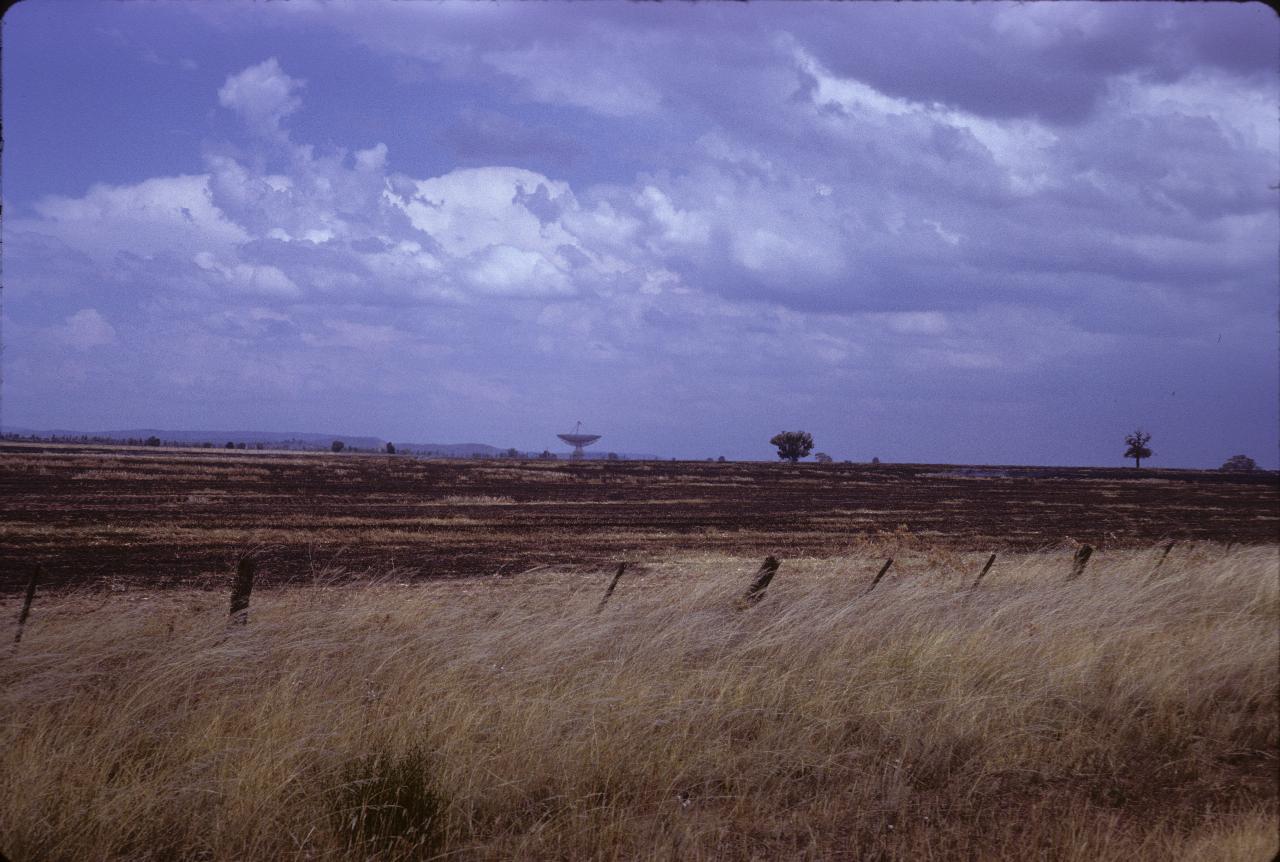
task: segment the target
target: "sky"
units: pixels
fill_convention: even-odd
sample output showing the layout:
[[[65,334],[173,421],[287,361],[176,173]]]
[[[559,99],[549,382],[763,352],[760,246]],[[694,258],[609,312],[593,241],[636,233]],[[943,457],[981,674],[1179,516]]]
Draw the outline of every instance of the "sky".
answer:
[[[24,0],[2,17],[3,427],[226,429],[364,434],[402,442],[483,442],[540,452],[580,420],[605,449],[677,457],[774,458],[768,439],[780,430],[806,430],[835,460],[1124,466],[1124,435],[1140,426],[1151,433],[1152,467],[1215,467],[1237,452],[1280,467],[1280,19],[1262,3],[899,3],[117,2],[113,0]]]

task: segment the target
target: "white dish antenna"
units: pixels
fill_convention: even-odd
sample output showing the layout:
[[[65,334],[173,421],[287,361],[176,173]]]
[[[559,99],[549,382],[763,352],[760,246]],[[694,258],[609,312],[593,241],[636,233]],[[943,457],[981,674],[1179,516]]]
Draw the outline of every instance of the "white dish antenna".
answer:
[[[557,434],[558,438],[574,447],[571,458],[576,460],[585,458],[584,447],[593,443],[600,439],[602,435],[580,433],[582,423],[579,419],[572,433]]]

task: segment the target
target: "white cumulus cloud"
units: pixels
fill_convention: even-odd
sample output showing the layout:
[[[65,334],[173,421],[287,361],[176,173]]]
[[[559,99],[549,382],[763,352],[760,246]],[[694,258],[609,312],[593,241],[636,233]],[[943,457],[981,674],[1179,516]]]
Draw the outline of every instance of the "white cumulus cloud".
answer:
[[[56,340],[69,347],[82,351],[97,347],[113,344],[116,340],[116,333],[114,328],[95,308],[82,309],[67,317],[61,325],[55,328],[53,334]]]
[[[253,130],[265,135],[274,137],[282,134],[281,123],[284,118],[298,109],[302,103],[297,92],[305,86],[305,82],[286,75],[274,57],[234,75],[230,76],[218,93],[220,104],[239,113]]]

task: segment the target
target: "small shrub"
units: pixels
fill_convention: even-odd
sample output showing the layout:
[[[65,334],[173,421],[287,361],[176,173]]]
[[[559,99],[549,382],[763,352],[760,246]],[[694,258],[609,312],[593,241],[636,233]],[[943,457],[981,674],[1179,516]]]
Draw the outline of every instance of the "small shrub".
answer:
[[[340,440],[334,440],[331,444],[331,451],[335,453],[339,453],[343,451],[346,447],[344,442]]]

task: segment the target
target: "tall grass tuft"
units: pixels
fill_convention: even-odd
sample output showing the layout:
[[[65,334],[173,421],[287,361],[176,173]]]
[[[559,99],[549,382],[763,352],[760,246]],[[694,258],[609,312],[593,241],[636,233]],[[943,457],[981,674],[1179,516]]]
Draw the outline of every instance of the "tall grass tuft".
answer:
[[[267,590],[254,597],[254,623],[227,638],[225,593],[114,593],[105,606],[77,596],[49,596],[27,627],[21,650],[0,664],[0,849],[14,859],[401,859],[1050,859],[1089,862],[1270,858],[1276,849],[1280,587],[1277,547],[1191,547],[1165,561],[1158,582],[1148,582],[1151,553],[1099,550],[1090,561],[1092,578],[1063,583],[1061,553],[1002,556],[1000,572],[974,591],[912,557],[899,556],[897,574],[866,596],[865,559],[793,559],[750,614],[734,608],[758,560],[702,555],[636,565],[598,615],[598,581],[553,569],[510,579]],[[972,572],[986,556],[974,554],[955,562]]]
[[[345,769],[334,796],[333,814],[337,831],[346,837],[347,850],[359,853],[414,857],[433,855],[440,840],[440,819],[445,806],[433,779],[431,760],[423,747],[417,746],[404,753],[396,755],[384,752],[363,757]]]

